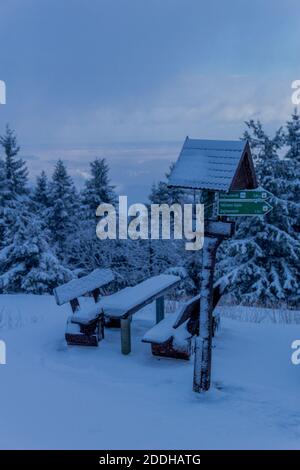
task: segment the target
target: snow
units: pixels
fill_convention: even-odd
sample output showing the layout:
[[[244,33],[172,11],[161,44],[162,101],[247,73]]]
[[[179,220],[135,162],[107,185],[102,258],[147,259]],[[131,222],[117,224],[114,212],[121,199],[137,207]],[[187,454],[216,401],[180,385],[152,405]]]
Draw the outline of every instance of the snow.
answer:
[[[228,191],[245,148],[246,142],[240,141],[220,141],[210,140],[190,139],[187,137],[175,166],[171,173],[169,180],[170,185],[191,188],[218,190]]]
[[[80,334],[81,330],[80,331],[80,326],[78,323],[74,323],[73,320],[72,316],[69,316],[67,320],[66,333],[73,334]]]
[[[77,298],[83,295],[109,283],[114,280],[114,275],[110,269],[96,269],[88,275],[78,279],[74,279],[65,284],[58,287],[54,290],[55,295],[58,305],[61,305],[75,298]]]
[[[142,341],[146,343],[154,343],[161,344],[173,337],[173,344],[176,349],[186,349],[187,340],[191,339],[191,334],[188,332],[187,327],[188,320],[187,320],[177,328],[173,328],[173,326],[177,317],[177,314],[171,314],[152,328],[143,336]]]
[[[80,306],[72,316],[72,321],[74,322],[78,322],[84,324],[88,323],[93,320],[101,313],[102,309],[98,302],[96,303],[92,306],[88,305]]]
[[[116,318],[124,317],[131,310],[148,301],[160,295],[164,291],[178,283],[181,279],[178,276],[163,274],[150,278],[132,287],[128,287],[109,296],[102,297],[99,302],[99,304],[104,311],[105,315]]]
[[[230,237],[233,233],[233,227],[232,222],[228,222],[216,221],[208,220],[210,221],[206,221],[205,230],[207,233],[214,234],[217,238],[217,236],[226,237]]]
[[[176,331],[173,326],[178,316],[176,312],[175,314],[171,314],[157,324],[152,328],[146,332],[146,333],[143,337],[143,342],[147,342],[152,343],[152,342],[159,343],[163,343],[169,339],[174,335]]]
[[[244,306],[232,306],[229,308],[225,306],[220,306],[215,310],[224,317],[231,318],[236,320],[243,321],[258,323],[269,323],[292,324],[300,324],[300,311],[283,308],[279,309],[271,308],[254,307]]]
[[[149,345],[141,343],[142,336],[155,322],[155,303],[135,315],[132,324],[132,353],[126,357],[120,354],[118,329],[105,329],[105,340],[100,342],[98,348],[78,347],[67,347],[64,340],[65,323],[69,313],[69,305],[58,307],[52,296],[16,295],[1,295],[0,310],[10,318],[18,318],[18,324],[11,326],[5,320],[0,331],[0,339],[7,343],[7,365],[0,365],[1,386],[0,390],[1,416],[0,447],[4,449],[207,449],[217,448],[300,449],[300,404],[299,400],[300,368],[291,364],[291,342],[300,338],[300,324],[249,323],[223,318],[213,351],[212,388],[206,395],[192,393],[193,362],[151,356]]]
[[[185,322],[177,328],[175,330],[173,336],[173,344],[174,348],[178,350],[181,349],[184,351],[186,350],[187,342],[191,337],[191,334],[188,332],[187,327],[188,320]]]

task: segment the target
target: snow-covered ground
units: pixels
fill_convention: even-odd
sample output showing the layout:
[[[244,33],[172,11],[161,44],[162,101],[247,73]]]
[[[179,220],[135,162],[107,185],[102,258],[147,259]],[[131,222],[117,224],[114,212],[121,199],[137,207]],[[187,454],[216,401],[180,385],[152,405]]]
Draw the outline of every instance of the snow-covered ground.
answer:
[[[67,347],[64,341],[64,329],[69,306],[57,307],[52,296],[2,295],[0,299],[0,339],[5,340],[7,347],[7,365],[0,365],[0,447],[4,449],[79,448],[111,449],[142,448],[148,449],[181,448],[187,449],[222,448],[300,448],[300,367],[291,364],[291,341],[300,338],[300,325],[244,322],[223,317],[213,356],[213,387],[205,396],[192,393],[192,362],[156,358],[151,355],[150,346],[141,342],[141,337],[154,323],[154,313],[152,305],[133,317],[133,352],[128,356],[120,355],[120,335],[118,330],[106,330],[106,338],[97,348]]]

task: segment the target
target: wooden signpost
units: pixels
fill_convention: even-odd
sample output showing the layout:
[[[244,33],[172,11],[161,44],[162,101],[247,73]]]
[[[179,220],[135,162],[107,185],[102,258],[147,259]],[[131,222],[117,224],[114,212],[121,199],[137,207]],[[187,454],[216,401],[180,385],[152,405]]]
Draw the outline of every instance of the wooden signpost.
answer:
[[[193,388],[194,392],[206,391],[210,388],[211,378],[212,341],[212,327],[213,295],[213,281],[215,261],[217,249],[222,240],[217,238],[206,237],[202,252],[201,288],[200,299],[200,310],[201,314],[199,320],[200,324],[199,333],[195,340],[195,354],[194,365]]]
[[[258,188],[250,148],[247,141],[219,141],[192,139],[186,137],[182,150],[169,178],[169,186],[201,191],[200,201],[204,204],[205,232],[205,239],[202,251],[202,261],[200,293],[199,334],[195,340],[195,354],[193,384],[193,390],[198,393],[209,390],[211,383],[212,346],[213,292],[214,270],[217,250],[223,240],[232,236],[234,232],[234,222],[228,222],[227,217],[266,215],[272,208],[267,199],[270,193],[262,188]]]
[[[226,222],[214,220],[208,220],[205,224],[205,239],[202,251],[202,264],[200,284],[200,303],[199,334],[195,340],[195,358],[194,365],[193,388],[194,392],[206,391],[210,388],[211,380],[212,337],[213,333],[213,290],[214,272],[217,250],[223,240],[232,236],[234,232],[234,222]]]
[[[205,236],[205,240],[202,251],[202,258],[200,302],[199,336],[195,338],[195,354],[193,384],[193,390],[198,393],[209,390],[211,383],[212,341],[213,296],[213,287],[214,273],[217,249],[224,239],[231,237],[234,233],[234,223],[221,221],[219,216],[234,217],[244,215],[245,216],[264,215],[272,210],[272,206],[266,201],[269,193],[263,190],[250,190],[246,191],[233,191],[223,194],[218,193],[213,206],[217,206],[217,211],[211,210],[212,218],[217,212],[217,216],[211,220],[206,220]]]

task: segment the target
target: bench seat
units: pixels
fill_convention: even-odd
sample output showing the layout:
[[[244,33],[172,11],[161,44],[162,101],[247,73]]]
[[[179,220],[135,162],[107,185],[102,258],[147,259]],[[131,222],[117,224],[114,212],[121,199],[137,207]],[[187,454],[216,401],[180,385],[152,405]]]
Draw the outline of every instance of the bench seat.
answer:
[[[158,356],[172,357],[180,359],[189,359],[191,354],[191,340],[192,336],[187,328],[188,320],[187,320],[175,329],[174,325],[177,319],[178,315],[177,313],[169,315],[159,323],[150,329],[143,337],[142,342],[149,343],[151,344],[152,354]]]
[[[92,332],[87,333],[82,331],[81,325],[73,322],[73,318],[70,316],[67,321],[66,329],[65,334],[65,338],[68,345],[92,346],[98,346],[99,338],[99,331],[96,327]]]
[[[81,324],[86,325],[90,323],[96,319],[101,315],[102,309],[99,303],[99,302],[91,306],[80,306],[75,312],[72,317],[72,322]]]
[[[200,294],[184,302],[177,312],[170,315],[150,329],[144,336],[142,341],[151,344],[152,354],[155,355],[175,358],[180,359],[189,359],[192,351],[192,337],[199,335],[199,322]],[[220,317],[214,309],[212,323],[213,335],[219,326]]]

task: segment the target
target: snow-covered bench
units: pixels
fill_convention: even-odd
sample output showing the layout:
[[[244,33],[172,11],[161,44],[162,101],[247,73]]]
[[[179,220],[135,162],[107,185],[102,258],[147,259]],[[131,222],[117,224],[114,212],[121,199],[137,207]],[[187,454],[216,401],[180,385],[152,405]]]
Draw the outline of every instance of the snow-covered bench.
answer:
[[[101,307],[99,304],[100,293],[100,289],[114,280],[114,273],[109,269],[97,269],[86,276],[71,281],[54,289],[54,293],[57,304],[61,305],[69,301],[73,314],[68,318],[65,336],[67,343],[71,345],[78,345],[97,346],[99,341],[104,337],[104,319]],[[94,306],[85,307],[80,305],[79,297],[88,294],[92,294],[95,302]]]
[[[181,281],[180,277],[172,275],[162,274],[150,278],[132,287],[128,287],[114,294],[100,298],[99,305],[103,310],[105,317],[115,320],[120,320],[121,332],[121,350],[123,354],[129,354],[131,350],[131,340],[130,325],[132,315],[147,305],[156,300],[156,322],[159,323],[164,317],[164,295],[168,290],[176,285]]]
[[[171,314],[158,324],[149,330],[144,336],[142,341],[146,343],[151,343],[152,355],[183,359],[189,359],[192,351],[192,337],[199,334],[199,321],[200,299],[200,294],[186,301],[179,310],[173,314]],[[220,298],[220,292],[218,288],[214,290],[213,308],[216,306]],[[219,324],[219,316],[214,314],[213,319],[213,335]]]
[[[144,336],[142,340],[143,342],[151,344],[152,354],[154,355],[184,359],[189,359],[191,352],[191,340],[192,336],[198,333],[199,323],[199,300],[200,296],[198,295],[184,303],[180,310],[168,316],[161,322],[149,330]]]

